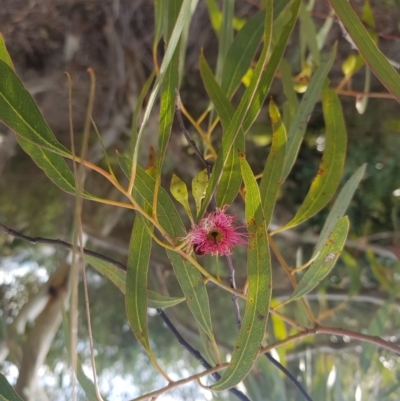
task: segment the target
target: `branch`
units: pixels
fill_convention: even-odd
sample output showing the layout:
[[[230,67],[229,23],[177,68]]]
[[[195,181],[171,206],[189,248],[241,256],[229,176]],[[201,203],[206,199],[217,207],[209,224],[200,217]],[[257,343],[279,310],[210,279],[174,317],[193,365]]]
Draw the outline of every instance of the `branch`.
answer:
[[[40,237],[31,237],[18,232],[11,229],[7,227],[0,223],[0,231],[17,238],[19,238],[29,242],[33,244],[39,244],[39,243],[51,245],[61,246],[67,249],[72,250],[74,246],[72,244],[62,240],[58,239],[52,239]],[[112,264],[125,272],[127,269],[125,265],[113,259],[99,253],[83,248],[83,253],[97,258]]]

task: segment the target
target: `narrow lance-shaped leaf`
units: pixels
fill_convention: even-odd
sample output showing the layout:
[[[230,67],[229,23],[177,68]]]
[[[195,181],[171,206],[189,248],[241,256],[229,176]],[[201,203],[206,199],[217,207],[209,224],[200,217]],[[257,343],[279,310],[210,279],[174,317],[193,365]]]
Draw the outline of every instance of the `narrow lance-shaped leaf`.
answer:
[[[21,81],[8,64],[4,61],[0,59],[0,119],[20,136],[32,143],[63,156],[71,157],[71,153],[62,145],[58,142],[42,115],[34,100]]]
[[[314,179],[307,195],[292,221],[282,227],[279,231],[293,227],[305,221],[322,209],[334,194],[340,182],[344,165],[346,149],[346,130],[340,102],[335,92],[326,85],[322,92],[322,101],[325,124],[325,148],[318,172]]]
[[[124,294],[126,290],[126,272],[117,267],[111,263],[97,258],[93,256],[88,255],[84,255],[85,261],[95,268],[98,272],[106,277]],[[182,297],[171,297],[163,295],[151,290],[147,290],[147,301],[148,307],[161,309],[173,306],[186,300]]]
[[[209,302],[207,291],[205,287],[202,275],[190,264],[182,259],[180,255],[173,251],[167,249],[167,254],[173,266],[175,274],[179,282],[181,288],[186,298],[188,306],[194,317],[201,327],[212,341],[215,342],[212,326]]]
[[[224,167],[229,157],[236,138],[242,128],[245,133],[254,121],[261,108],[283,54],[288,39],[295,23],[301,0],[294,0],[291,9],[292,16],[289,22],[285,27],[279,41],[276,45],[269,59],[268,68],[264,71],[266,65],[268,52],[271,39],[272,21],[271,3],[267,2],[264,36],[264,46],[259,60],[254,71],[252,79],[242,98],[238,108],[235,113],[223,137],[222,144],[215,164],[212,173],[210,181],[202,207],[200,215],[204,213],[219,181]]]
[[[338,0],[328,0],[334,10],[350,36],[362,56],[376,76],[387,89],[391,93],[394,95],[398,102],[400,102],[400,78],[398,73],[390,63],[383,53],[380,51],[375,43],[351,6],[348,1]]]
[[[272,99],[271,99],[269,107],[269,112],[272,125],[272,131],[273,133],[271,149],[264,169],[260,184],[260,194],[263,207],[263,211],[266,224],[268,226],[270,222],[277,198],[280,185],[280,179],[284,163],[286,144],[286,131],[281,119],[279,111]]]
[[[327,62],[322,64],[316,71],[311,79],[307,90],[302,99],[296,116],[288,132],[286,158],[282,176],[282,182],[286,180],[295,161],[307,126],[308,119],[314,107],[324,82],[333,64],[336,54],[336,43],[332,50],[329,58]]]
[[[234,199],[239,191],[242,180],[241,176],[239,160],[237,150],[244,151],[245,144],[244,137],[244,132],[241,128],[235,140],[234,147],[235,151],[231,152],[224,166],[220,182],[217,189],[216,196],[217,205],[221,207],[226,204],[230,204]],[[235,111],[228,99],[223,92],[216,80],[202,53],[200,56],[200,71],[206,90],[218,113],[224,130],[228,128]]]
[[[300,281],[294,292],[288,300],[283,303],[286,304],[307,294],[317,286],[327,275],[334,266],[341,252],[346,240],[349,228],[349,221],[346,215],[339,219],[334,229],[323,246],[320,252]]]
[[[341,190],[334,203],[330,211],[322,229],[317,243],[313,253],[312,258],[319,252],[322,246],[335,226],[338,220],[343,216],[347,209],[352,198],[359,183],[363,177],[366,169],[366,163],[357,169],[357,170],[346,183]]]
[[[66,192],[76,196],[75,182],[75,178],[73,174],[62,156],[51,151],[36,145],[33,143],[25,139],[21,136],[17,135],[16,137],[18,142],[24,150],[32,159],[56,185]],[[90,200],[101,201],[101,199],[91,194],[85,190],[81,193],[83,197]]]
[[[18,396],[13,388],[8,382],[6,378],[3,374],[0,373],[0,395],[4,397],[5,400],[10,401],[22,401],[22,399]]]
[[[252,367],[258,355],[258,351],[265,333],[271,295],[271,274],[270,257],[267,231],[262,209],[260,195],[256,181],[249,165],[242,154],[240,161],[246,192],[245,202],[246,206],[245,214],[249,238],[247,268],[248,286],[246,306],[242,324],[235,342],[230,363],[228,367],[223,373],[220,380],[210,388],[220,391],[228,389],[243,380]]]
[[[176,200],[183,205],[183,206],[185,210],[188,215],[192,220],[192,215],[189,204],[188,199],[188,192],[186,184],[176,175],[174,173],[171,180],[170,189],[171,193]]]
[[[170,137],[172,123],[174,116],[175,90],[178,86],[179,82],[178,63],[179,65],[179,44],[175,50],[166,71],[162,85],[160,104],[160,123],[158,145],[158,174],[161,174],[161,171],[168,142]],[[168,7],[167,14],[165,31],[166,40],[169,44],[170,37],[179,12],[182,1],[180,0],[167,1]],[[186,15],[189,16],[190,12]]]
[[[284,93],[287,99],[283,107],[283,118],[284,126],[287,128],[291,127],[299,106],[298,103],[297,93],[295,92],[292,77],[290,66],[286,60],[282,59],[279,67],[281,75],[281,79]]]
[[[150,356],[152,353],[148,336],[147,317],[147,276],[151,247],[152,239],[149,232],[152,228],[147,221],[145,221],[143,216],[137,215],[133,226],[129,249],[128,264],[126,280],[126,310],[129,323],[135,336]]]
[[[250,19],[240,30],[236,35],[232,44],[229,49],[225,60],[221,84],[221,89],[228,99],[230,99],[251,65],[255,53],[262,38],[265,15],[265,11],[263,10]],[[275,20],[285,7],[289,4],[289,0],[274,1],[273,16]]]
[[[207,171],[208,170],[204,169],[201,171],[193,178],[192,183],[192,194],[195,201],[196,207],[196,215],[197,215],[201,207],[201,203],[203,198],[204,198],[206,190],[208,183],[208,178]]]

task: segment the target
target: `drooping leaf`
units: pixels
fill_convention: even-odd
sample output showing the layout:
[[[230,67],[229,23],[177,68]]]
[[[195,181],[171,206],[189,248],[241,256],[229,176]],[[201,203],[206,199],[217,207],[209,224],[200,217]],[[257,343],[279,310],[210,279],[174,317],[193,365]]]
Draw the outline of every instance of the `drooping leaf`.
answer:
[[[166,70],[162,85],[160,104],[160,111],[159,118],[160,124],[158,142],[158,174],[161,174],[161,171],[168,142],[169,141],[174,114],[175,96],[176,98],[175,90],[179,84],[179,46],[177,46]],[[165,39],[168,44],[178,15],[182,1],[180,0],[167,1],[168,5],[167,16],[163,16],[166,20],[165,35]],[[190,21],[189,14],[190,16],[190,10],[186,16],[186,20]]]
[[[271,149],[266,163],[264,169],[260,184],[260,194],[263,207],[263,212],[266,224],[268,226],[270,222],[278,194],[280,183],[280,179],[284,163],[286,146],[286,131],[283,125],[278,108],[271,99],[269,107],[269,112],[272,125],[272,129],[273,135]]]
[[[147,322],[147,284],[148,270],[152,240],[149,230],[153,229],[143,216],[136,216],[132,231],[129,247],[128,265],[126,279],[126,291],[125,304],[128,320],[134,334],[137,339],[144,348],[148,354],[152,354],[149,340]]]
[[[250,85],[246,90],[236,111],[223,137],[221,148],[212,172],[210,181],[200,213],[202,216],[206,208],[216,187],[220,180],[223,169],[230,155],[235,140],[241,129],[246,132],[254,121],[261,108],[283,54],[286,44],[297,18],[298,11],[300,4],[300,0],[295,0],[292,5],[291,11],[292,17],[282,33],[280,40],[275,46],[268,63],[268,68],[264,71],[266,65],[269,47],[270,47],[272,22],[272,13],[270,8],[271,4],[267,2],[266,17],[264,27],[264,46],[259,60],[256,66]]]
[[[184,208],[187,214],[192,218],[192,216],[188,200],[188,192],[186,184],[176,175],[174,173],[171,180],[170,189],[171,193],[176,200],[183,205]]]
[[[171,297],[160,294],[151,290],[147,290],[148,300],[148,307],[154,308],[157,309],[162,309],[173,306],[185,301],[185,297]]]
[[[221,207],[232,202],[238,193],[242,181],[241,177],[239,160],[237,150],[244,151],[245,143],[243,130],[240,130],[235,140],[234,147],[236,151],[230,153],[223,169],[221,179],[216,192],[216,201],[218,206]],[[219,115],[224,131],[228,128],[235,111],[214,77],[202,53],[200,56],[200,72],[206,89],[210,98],[213,103],[216,110]]]
[[[363,177],[366,169],[366,164],[362,164],[346,183],[341,190],[330,211],[322,229],[317,243],[313,253],[312,258],[318,253],[335,226],[338,220],[344,215],[359,183]]]
[[[294,89],[292,78],[291,70],[289,65],[287,61],[283,58],[281,61],[279,69],[281,74],[281,79],[284,93],[287,99],[283,107],[283,118],[284,126],[288,128],[291,127],[294,119],[298,110],[298,101],[297,94]]]
[[[0,119],[21,137],[34,144],[63,156],[71,158],[71,152],[58,142],[42,115],[31,95],[24,87],[24,85],[9,65],[0,59]]]
[[[120,269],[111,263],[105,261],[89,255],[84,255],[85,261],[95,268],[98,272],[106,277],[124,294],[126,290],[126,272]],[[148,307],[161,309],[173,306],[186,300],[182,297],[171,297],[163,295],[151,290],[147,290],[147,297]]]
[[[346,1],[338,0],[328,0],[335,12],[337,16],[343,24],[348,33],[362,56],[376,76],[387,89],[391,93],[394,95],[398,102],[400,102],[400,78],[398,73],[378,48],[350,4]]]
[[[224,371],[219,381],[210,388],[219,391],[224,390],[234,386],[245,378],[256,360],[261,343],[264,336],[267,320],[271,295],[271,270],[267,228],[264,220],[260,195],[257,183],[249,165],[242,154],[240,161],[246,192],[245,202],[246,206],[245,210],[247,227],[249,234],[247,269],[248,285],[246,307],[242,325],[237,336],[228,368]]]
[[[212,326],[209,302],[207,291],[205,287],[202,275],[190,264],[182,259],[180,255],[173,251],[167,249],[167,254],[173,266],[175,274],[179,282],[181,288],[185,296],[188,306],[194,317],[200,326],[212,341],[215,341]]]
[[[286,158],[282,176],[282,182],[285,181],[297,157],[300,146],[307,126],[307,122],[317,100],[326,77],[332,66],[336,55],[336,44],[332,50],[329,59],[318,68],[314,74],[303,97],[295,118],[288,132],[287,141]]]
[[[283,303],[286,304],[307,294],[321,282],[331,270],[334,266],[341,252],[346,240],[349,227],[349,221],[346,215],[339,219],[330,235],[324,244],[321,250],[300,281],[293,293],[288,300]]]
[[[123,294],[125,294],[126,282],[126,271],[123,271],[114,265],[109,262],[102,260],[90,255],[84,254],[85,261],[93,267],[101,274],[108,278]]]
[[[318,47],[317,38],[317,33],[315,25],[313,19],[312,19],[309,11],[307,10],[305,5],[303,4],[300,8],[299,16],[301,25],[300,30],[302,36],[306,42],[310,52],[309,59],[318,66],[320,65],[320,52]]]
[[[13,388],[8,382],[5,376],[1,373],[0,374],[0,395],[4,397],[2,398],[7,401],[23,401],[17,394]]]
[[[223,69],[225,62],[228,50],[232,44],[233,38],[233,28],[234,8],[235,2],[231,0],[224,0],[222,4],[222,22],[218,37],[218,46],[217,63],[215,71],[215,75],[217,82],[221,83],[221,79],[223,75]]]
[[[201,203],[203,198],[204,198],[206,190],[208,183],[208,178],[207,171],[208,170],[204,169],[201,171],[193,178],[192,183],[192,194],[195,201],[196,207],[196,215],[197,215],[201,207]]]
[[[322,101],[325,124],[325,148],[318,172],[314,179],[305,199],[293,219],[287,224],[279,230],[284,230],[295,226],[302,223],[321,210],[328,202],[334,194],[340,182],[344,164],[346,149],[346,129],[340,102],[335,92],[326,86],[322,92]]]
[[[235,37],[234,41],[230,47],[225,60],[222,77],[221,88],[226,97],[229,99],[232,95],[250,66],[252,60],[261,40],[263,32],[263,26],[265,18],[265,12],[262,11],[248,21]]]

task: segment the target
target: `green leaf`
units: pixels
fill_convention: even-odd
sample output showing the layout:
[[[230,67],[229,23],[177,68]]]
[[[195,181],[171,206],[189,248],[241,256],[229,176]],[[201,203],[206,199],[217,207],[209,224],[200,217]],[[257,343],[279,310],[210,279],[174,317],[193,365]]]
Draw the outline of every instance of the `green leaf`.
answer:
[[[210,311],[209,299],[202,275],[189,263],[183,260],[180,255],[173,251],[167,249],[167,254],[173,266],[175,274],[179,282],[181,288],[185,296],[189,309],[200,326],[212,341],[215,341],[212,326]]]
[[[271,6],[270,2],[267,2],[267,8],[264,32],[264,44],[262,52],[253,74],[249,87],[247,88],[235,113],[223,137],[221,148],[212,172],[210,181],[202,207],[200,215],[204,213],[215,189],[220,180],[223,169],[230,155],[235,140],[241,129],[245,132],[249,129],[257,116],[261,108],[283,54],[288,39],[296,21],[301,0],[294,0],[291,10],[292,16],[282,33],[280,40],[276,45],[268,61],[268,68],[264,71],[267,61],[271,38],[272,23]]]
[[[85,261],[95,268],[99,273],[110,279],[123,294],[125,294],[126,286],[126,277],[127,273],[116,267],[116,266],[109,262],[104,261],[93,256],[88,255],[84,255]],[[182,297],[170,297],[163,295],[151,290],[147,290],[148,307],[161,309],[173,306],[186,300]]]
[[[165,308],[174,306],[186,300],[184,297],[171,297],[160,294],[151,290],[147,290],[148,302],[148,307],[158,309],[163,309]]]
[[[241,182],[241,177],[239,160],[237,150],[244,151],[245,143],[243,130],[240,130],[235,140],[234,148],[236,151],[230,153],[224,167],[219,185],[217,189],[216,196],[217,205],[221,207],[232,202],[236,196],[240,188]],[[206,90],[218,113],[224,130],[228,128],[235,111],[214,77],[202,53],[200,56],[200,71]]]
[[[347,1],[339,0],[328,0],[335,12],[337,16],[341,21],[362,56],[376,76],[387,89],[400,103],[400,78],[398,73],[378,48],[364,26],[351,6]]]
[[[346,149],[346,130],[340,102],[335,92],[326,86],[322,92],[322,101],[325,124],[325,132],[326,138],[324,153],[318,171],[317,175],[314,179],[305,199],[292,221],[291,221],[278,231],[290,228],[302,223],[321,210],[328,202],[334,194],[340,182],[344,165]]]
[[[62,156],[53,152],[36,145],[20,136],[17,135],[17,140],[23,149],[46,174],[53,182],[63,190],[75,196],[76,195],[75,182],[75,178]],[[100,199],[90,194],[86,191],[83,191],[82,195],[87,199],[94,200]]]
[[[5,400],[10,401],[23,401],[17,394],[13,388],[8,382],[5,376],[1,373],[0,374],[0,395],[4,397]]]
[[[90,255],[84,254],[85,261],[93,267],[101,274],[108,278],[123,294],[125,294],[126,284],[126,272],[120,269],[111,263],[106,261],[102,260]]]
[[[76,195],[75,184],[75,179],[73,174],[62,157],[72,158],[71,152],[58,142],[40,112],[35,102],[29,93],[24,87],[21,81],[4,61],[0,60],[0,75],[2,78],[0,81],[0,119],[13,130],[17,133],[16,138],[21,146],[54,183],[66,192]],[[84,191],[83,196],[88,199],[95,200],[100,199]]]
[[[206,190],[208,183],[208,178],[207,171],[208,170],[204,169],[201,171],[193,178],[192,183],[192,194],[196,204],[196,215],[197,215],[201,207],[201,203],[203,198],[204,198]]]
[[[0,119],[20,136],[32,143],[63,156],[71,157],[71,153],[62,145],[57,141],[50,128],[44,119],[31,95],[24,87],[21,81],[6,62],[0,60]]]
[[[300,14],[299,12],[300,22],[300,29],[301,35],[307,43],[309,49],[312,62],[316,64],[317,66],[320,65],[320,54],[317,41],[317,33],[315,25],[313,20],[309,12],[303,4],[300,8]]]
[[[289,130],[288,135],[287,151],[284,169],[282,175],[282,182],[286,180],[295,161],[307,126],[308,119],[314,107],[324,82],[333,64],[336,54],[336,50],[337,46],[335,45],[332,50],[329,58],[327,62],[322,64],[315,72],[309,84],[306,92],[303,96],[301,103],[295,118]]]
[[[285,59],[282,59],[279,67],[281,75],[281,79],[284,93],[287,100],[284,105],[283,117],[284,127],[291,127],[299,107],[298,102],[297,94],[294,89],[292,78],[291,70],[289,65]]]
[[[143,216],[137,215],[133,226],[129,249],[128,264],[126,280],[126,310],[129,323],[136,338],[144,348],[148,354],[152,354],[149,340],[147,322],[147,276],[151,249],[152,239],[149,232],[152,228]]]
[[[236,35],[232,44],[229,49],[225,60],[222,77],[221,87],[227,98],[230,99],[246,73],[250,67],[254,56],[262,37],[265,17],[265,11],[261,11],[249,20]],[[273,16],[275,20],[285,7],[289,4],[289,0],[274,1]]]
[[[317,243],[313,253],[312,258],[318,253],[335,226],[338,220],[343,216],[347,209],[352,198],[359,183],[363,177],[366,169],[366,163],[357,169],[357,170],[346,183],[341,190],[330,211],[322,229]]]
[[[300,281],[290,298],[283,303],[285,304],[302,297],[314,289],[331,270],[334,266],[341,252],[346,240],[349,227],[349,221],[346,215],[345,217],[340,218],[321,250]]]
[[[13,63],[9,54],[6,47],[3,35],[0,32],[0,60],[1,60],[7,64],[12,70],[15,70]]]
[[[224,65],[221,84],[221,89],[228,99],[231,97],[240,83],[242,78],[246,73],[249,68],[262,37],[265,17],[265,10],[257,14],[247,22],[243,28],[239,31],[234,40],[227,53]]]
[[[250,167],[242,155],[240,161],[246,192],[245,200],[246,210],[245,209],[247,227],[249,234],[247,269],[248,285],[246,307],[242,325],[237,336],[228,368],[224,371],[219,381],[211,387],[213,390],[222,391],[234,386],[244,379],[251,369],[258,355],[258,351],[264,336],[267,320],[271,295],[271,270],[267,228],[263,215],[260,195],[256,181]]]
[[[158,174],[161,174],[162,167],[168,142],[170,137],[172,124],[174,116],[175,96],[175,89],[178,88],[179,82],[179,46],[177,46],[168,66],[166,70],[164,80],[163,78],[160,105],[160,110],[159,119],[160,123],[158,145]],[[169,39],[178,16],[179,8],[181,5],[181,0],[167,1],[168,6],[167,21],[168,25],[166,35],[166,39]],[[185,18],[189,20],[190,11]]]
[[[221,82],[222,75],[225,62],[228,50],[232,43],[233,39],[233,29],[234,7],[235,3],[234,0],[223,0],[222,7],[222,23],[218,38],[218,50],[216,70],[215,75],[217,82]]]
[[[172,195],[178,202],[182,204],[187,214],[192,218],[192,214],[190,208],[188,200],[188,192],[186,184],[176,175],[174,174],[173,173],[170,186],[170,190]]]
[[[272,131],[273,133],[271,149],[266,163],[264,169],[260,184],[260,194],[263,207],[263,212],[267,228],[270,222],[277,198],[280,185],[280,179],[284,163],[286,147],[286,131],[281,119],[279,111],[272,99],[271,99],[269,107],[269,112],[272,125]]]

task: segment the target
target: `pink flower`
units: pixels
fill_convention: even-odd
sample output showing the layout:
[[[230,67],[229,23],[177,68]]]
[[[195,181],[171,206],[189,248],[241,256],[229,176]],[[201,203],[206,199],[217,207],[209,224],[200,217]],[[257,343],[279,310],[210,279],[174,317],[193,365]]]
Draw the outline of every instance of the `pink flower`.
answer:
[[[219,254],[220,256],[232,254],[232,248],[236,246],[246,244],[247,233],[241,233],[236,231],[237,227],[233,225],[235,217],[225,213],[226,205],[222,209],[208,214],[199,221],[198,225],[192,225],[192,231],[188,234],[187,238],[194,247],[194,251],[197,255],[210,254]]]

